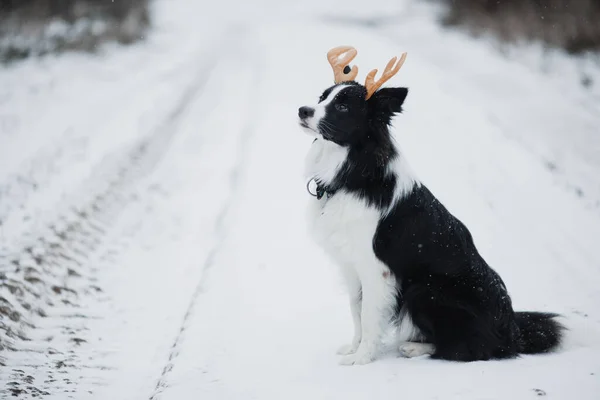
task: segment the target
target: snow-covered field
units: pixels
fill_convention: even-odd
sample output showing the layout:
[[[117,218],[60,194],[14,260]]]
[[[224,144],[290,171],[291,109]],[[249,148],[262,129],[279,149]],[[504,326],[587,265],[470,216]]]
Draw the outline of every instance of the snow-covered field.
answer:
[[[598,399],[600,395],[600,177],[600,67],[596,60],[572,60],[558,52],[543,53],[533,44],[498,52],[490,40],[476,40],[436,25],[434,8],[414,0],[327,2],[227,1],[209,6],[193,0],[156,0],[156,28],[145,42],[126,48],[108,46],[101,56],[71,54],[0,68],[0,377],[0,398],[92,399],[445,399]],[[334,350],[349,340],[352,330],[347,300],[337,270],[305,234],[304,209],[310,200],[302,176],[303,159],[311,140],[296,126],[297,107],[313,101],[333,79],[325,52],[338,44],[353,44],[359,51],[360,77],[404,50],[410,54],[401,72],[389,83],[410,87],[405,113],[395,123],[396,137],[419,176],[471,230],[480,251],[505,280],[517,309],[561,312],[569,329],[565,345],[557,353],[511,360],[458,364],[421,358],[404,360],[392,351],[368,366],[340,367]],[[596,84],[588,89],[578,83],[585,75]]]

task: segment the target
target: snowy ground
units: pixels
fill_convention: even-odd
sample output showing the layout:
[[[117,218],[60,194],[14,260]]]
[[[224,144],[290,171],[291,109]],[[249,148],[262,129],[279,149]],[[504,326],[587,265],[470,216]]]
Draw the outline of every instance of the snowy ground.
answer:
[[[64,399],[337,399],[391,398],[448,399],[529,399],[544,395],[553,399],[597,399],[600,389],[600,256],[597,251],[600,227],[600,68],[590,60],[573,61],[558,53],[538,57],[535,45],[500,53],[487,40],[476,40],[437,27],[433,9],[408,1],[369,2],[367,11],[360,1],[308,2],[288,6],[281,2],[224,2],[211,12],[194,0],[157,0],[157,28],[147,42],[128,48],[108,48],[103,56],[70,55],[20,64],[0,71],[0,307],[11,316],[0,321],[0,397]],[[450,210],[468,225],[482,254],[503,277],[519,310],[549,310],[562,313],[569,328],[565,345],[557,354],[524,357],[511,361],[458,364],[423,359],[402,359],[392,352],[370,366],[339,367],[334,349],[350,339],[351,319],[338,272],[306,236],[303,216],[308,197],[300,171],[310,140],[296,126],[296,108],[315,99],[332,80],[324,52],[344,42],[359,48],[360,76],[402,51],[409,51],[407,63],[391,83],[410,87],[405,114],[397,119],[395,133],[415,170]],[[598,86],[586,89],[576,83],[583,74],[596,80]]]

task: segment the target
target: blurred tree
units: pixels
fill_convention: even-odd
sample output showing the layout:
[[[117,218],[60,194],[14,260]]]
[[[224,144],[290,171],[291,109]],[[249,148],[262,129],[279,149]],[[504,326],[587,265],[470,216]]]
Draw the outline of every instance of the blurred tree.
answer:
[[[563,48],[572,53],[579,53],[585,51],[600,51],[600,0],[441,0],[449,6],[443,22],[449,25],[463,25],[469,27],[472,33],[479,34],[491,32],[503,39],[511,41],[520,39],[541,40],[549,45]]]
[[[94,51],[100,43],[107,41],[117,41],[121,43],[131,43],[141,39],[150,23],[148,7],[150,0],[121,0],[117,1],[105,0],[0,0],[0,52],[0,62],[64,50],[81,50]]]
[[[12,0],[0,0],[0,12],[7,12],[11,10],[13,5],[13,4]]]

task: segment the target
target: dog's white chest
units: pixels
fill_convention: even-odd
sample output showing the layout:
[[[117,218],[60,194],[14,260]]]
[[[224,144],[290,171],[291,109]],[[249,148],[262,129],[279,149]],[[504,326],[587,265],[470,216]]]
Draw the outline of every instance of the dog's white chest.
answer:
[[[355,268],[371,268],[375,264],[381,264],[375,256],[373,249],[373,240],[380,218],[380,212],[374,208],[367,206],[366,202],[353,195],[340,190],[329,198],[325,196],[319,200],[315,199],[310,201],[309,210],[309,227],[314,240],[337,262],[346,267],[351,266]],[[343,166],[347,156],[347,149],[324,140],[317,140],[312,145],[306,160],[306,177],[318,179],[325,184],[330,183]]]
[[[314,239],[327,253],[341,263],[356,265],[358,263],[373,262],[373,239],[381,214],[375,209],[367,206],[364,201],[353,195],[339,192],[329,199],[325,198],[311,202],[309,213],[309,223]]]

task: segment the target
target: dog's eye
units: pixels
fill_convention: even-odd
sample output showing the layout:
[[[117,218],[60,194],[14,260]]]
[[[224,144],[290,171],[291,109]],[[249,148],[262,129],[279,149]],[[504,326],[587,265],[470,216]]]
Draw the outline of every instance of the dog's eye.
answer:
[[[319,97],[318,103],[320,103],[324,101],[325,99],[325,95],[324,97],[323,95]]]
[[[346,112],[348,111],[348,107],[344,104],[336,104],[335,107],[338,111],[342,112]]]

